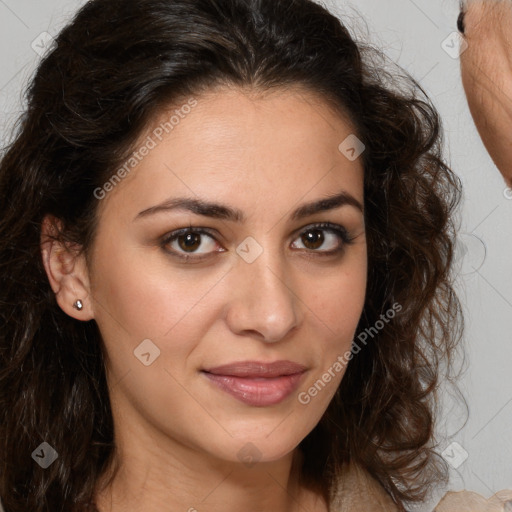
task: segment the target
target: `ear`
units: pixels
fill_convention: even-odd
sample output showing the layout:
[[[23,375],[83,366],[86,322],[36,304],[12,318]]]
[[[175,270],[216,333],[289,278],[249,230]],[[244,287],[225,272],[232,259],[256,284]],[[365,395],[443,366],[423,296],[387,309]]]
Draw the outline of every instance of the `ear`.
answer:
[[[89,275],[84,255],[79,253],[80,246],[67,244],[58,241],[57,236],[62,223],[53,216],[48,215],[42,220],[41,231],[41,247],[42,259],[51,287],[55,294],[57,302],[62,310],[68,315],[78,320],[86,321],[94,318],[90,290]],[[83,303],[83,309],[77,310],[73,306],[78,299]]]

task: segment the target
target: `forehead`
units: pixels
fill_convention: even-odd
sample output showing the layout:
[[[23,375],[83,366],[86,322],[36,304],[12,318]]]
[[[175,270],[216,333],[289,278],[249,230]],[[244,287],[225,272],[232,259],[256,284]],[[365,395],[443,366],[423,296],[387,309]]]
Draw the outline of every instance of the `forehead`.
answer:
[[[159,196],[159,187],[171,191],[177,186],[188,188],[189,193],[220,191],[233,186],[243,193],[269,191],[266,185],[274,183],[277,191],[286,186],[299,195],[301,181],[311,186],[323,178],[333,186],[330,170],[337,168],[339,181],[355,181],[355,186],[362,186],[362,159],[351,161],[340,150],[339,146],[348,137],[354,134],[353,126],[344,113],[334,109],[320,97],[302,89],[284,89],[264,92],[234,88],[218,88],[205,94],[183,99],[162,111],[156,116],[140,136],[134,148],[142,148],[150,142],[151,148],[107,198],[110,202],[125,189],[140,196],[143,192],[155,199]]]
[[[232,126],[238,137],[245,131],[251,130],[252,124],[262,125],[263,130],[253,134],[254,138],[272,132],[276,122],[293,130],[293,135],[309,132],[309,137],[319,129],[339,130],[340,126],[354,134],[356,128],[347,111],[342,105],[298,85],[277,88],[270,90],[262,90],[247,86],[241,87],[226,85],[219,85],[199,95],[183,97],[155,115],[142,135],[144,137],[169,124],[172,118],[176,129],[186,118],[190,118],[186,124],[194,126],[194,130],[200,129],[207,123],[216,125],[225,129],[224,136]],[[175,136],[183,135],[184,130],[172,129]],[[211,132],[208,140],[218,139],[216,132]],[[197,104],[193,109],[188,109],[187,105],[193,101]],[[202,138],[208,135],[208,130],[201,131]],[[169,130],[163,136],[169,135]]]

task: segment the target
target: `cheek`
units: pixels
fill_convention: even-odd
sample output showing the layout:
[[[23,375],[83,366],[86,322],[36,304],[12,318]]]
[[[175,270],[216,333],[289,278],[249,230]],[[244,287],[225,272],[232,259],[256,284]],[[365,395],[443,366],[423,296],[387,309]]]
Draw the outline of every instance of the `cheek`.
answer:
[[[116,382],[129,372],[129,380],[145,389],[152,389],[152,396],[159,393],[164,382],[168,391],[178,384],[163,369],[171,369],[174,376],[180,381],[183,373],[187,371],[187,357],[204,337],[210,323],[208,319],[216,314],[209,306],[208,293],[222,276],[206,274],[204,278],[193,279],[185,272],[171,271],[170,266],[162,262],[162,258],[155,258],[152,262],[136,253],[127,251],[113,259],[105,256],[112,253],[112,246],[106,245],[104,251],[97,253],[94,283],[95,318],[104,341],[109,361],[109,370],[112,374],[112,380]],[[138,391],[134,388],[132,396],[138,396]],[[149,366],[145,366],[144,357]]]
[[[170,397],[179,404],[183,393],[180,384],[186,378],[188,357],[203,338],[210,325],[209,318],[214,318],[216,313],[209,300],[209,292],[222,277],[222,273],[212,272],[201,277],[192,278],[187,271],[179,272],[159,256],[142,255],[142,251],[118,251],[114,259],[106,256],[114,254],[114,244],[106,243],[97,251],[94,269],[95,320],[98,324],[109,358],[109,371],[112,375],[112,382],[122,382],[123,393],[143,412],[147,406],[147,397],[151,396],[151,403],[160,404],[169,402]]]
[[[364,303],[365,295],[366,281],[351,278],[342,280],[339,286],[333,287],[324,294],[331,299],[321,301],[318,306],[318,310],[326,320],[327,324],[334,333],[343,333],[350,332],[355,329],[360,317]]]
[[[322,280],[317,287],[317,291],[311,299],[310,331],[315,339],[314,370],[303,386],[298,396],[298,402],[318,420],[318,415],[325,410],[333,397],[342,380],[348,364],[353,356],[351,351],[356,329],[364,306],[366,285],[366,264],[351,267],[350,271],[344,272],[329,280]]]
[[[97,312],[100,321],[109,324],[115,324],[132,338],[137,339],[152,338],[161,339],[185,318],[192,314],[199,298],[205,295],[218,279],[216,275],[205,274],[205,279],[192,278],[189,272],[173,270],[157,252],[158,248],[153,251],[132,250],[120,251],[111,244],[105,243],[101,250],[97,252],[94,276],[94,295],[100,306]],[[106,256],[116,254],[115,258]]]
[[[304,404],[313,403],[319,408],[326,407],[330,401],[341,381],[352,356],[351,352],[352,344],[365,302],[367,265],[365,252],[361,251],[358,258],[354,259],[353,264],[347,265],[338,274],[333,274],[332,279],[323,279],[319,281],[315,294],[312,298],[311,311],[311,332],[324,333],[315,337],[317,348],[315,355],[316,364],[314,373],[304,387],[304,394],[299,396],[299,401]]]
[[[329,339],[334,343],[345,345],[351,340],[360,318],[364,304],[365,299],[367,276],[366,260],[363,255],[357,265],[353,265],[335,274],[329,279],[318,280],[315,284],[315,292],[310,301],[310,308],[312,312],[324,326]]]

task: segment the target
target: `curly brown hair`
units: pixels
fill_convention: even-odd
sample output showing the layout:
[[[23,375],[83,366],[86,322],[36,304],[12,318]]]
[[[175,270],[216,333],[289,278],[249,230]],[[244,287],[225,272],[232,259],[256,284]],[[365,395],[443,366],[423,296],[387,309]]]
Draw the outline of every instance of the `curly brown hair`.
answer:
[[[402,511],[406,503],[421,500],[447,470],[434,450],[434,429],[437,407],[437,392],[444,369],[449,368],[462,328],[461,308],[452,285],[451,268],[454,246],[453,213],[460,199],[460,181],[443,161],[441,123],[437,112],[420,85],[404,72],[387,70],[384,55],[372,46],[354,40],[339,19],[311,0],[91,0],[56,37],[56,46],[41,62],[27,90],[27,105],[12,142],[5,148],[0,169],[0,493],[6,512],[83,510],[93,502],[96,482],[113,460],[114,430],[104,363],[104,347],[96,321],[80,322],[66,315],[57,304],[42,263],[40,242],[42,219],[49,214],[62,221],[58,239],[77,244],[87,254],[93,244],[98,218],[98,201],[94,193],[133,152],[135,142],[163,106],[218,85],[252,86],[260,91],[299,84],[347,114],[366,149],[362,156],[365,174],[364,189],[368,253],[368,281],[365,305],[357,332],[371,328],[397,302],[403,307],[349,364],[341,384],[322,419],[300,445],[304,456],[303,477],[331,497],[342,469],[349,463],[358,463],[382,484]],[[59,458],[44,472],[32,462],[31,453],[43,440],[58,448]]]

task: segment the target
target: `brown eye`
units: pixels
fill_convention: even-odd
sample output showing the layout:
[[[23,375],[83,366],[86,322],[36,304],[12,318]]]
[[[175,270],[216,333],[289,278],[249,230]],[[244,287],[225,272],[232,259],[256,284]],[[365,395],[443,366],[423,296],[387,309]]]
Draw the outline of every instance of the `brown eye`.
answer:
[[[185,228],[173,232],[169,234],[162,240],[161,244],[164,250],[169,253],[178,257],[189,259],[193,258],[198,259],[207,257],[215,252],[223,252],[218,249],[219,245],[211,234],[207,233],[204,229],[199,229]]]
[[[316,229],[314,230],[310,230],[301,236],[304,244],[308,249],[316,249],[322,246],[325,238],[321,230]]]
[[[344,246],[350,244],[352,241],[344,227],[330,223],[322,223],[311,226],[303,231],[300,235],[298,239],[303,247],[298,246],[297,241],[293,243],[293,248],[298,249],[303,249],[315,252],[321,255],[327,255],[341,252],[344,248]]]
[[[197,233],[188,233],[184,235],[177,236],[178,244],[182,250],[189,251],[193,251],[197,249],[200,245],[201,241],[201,236]]]

